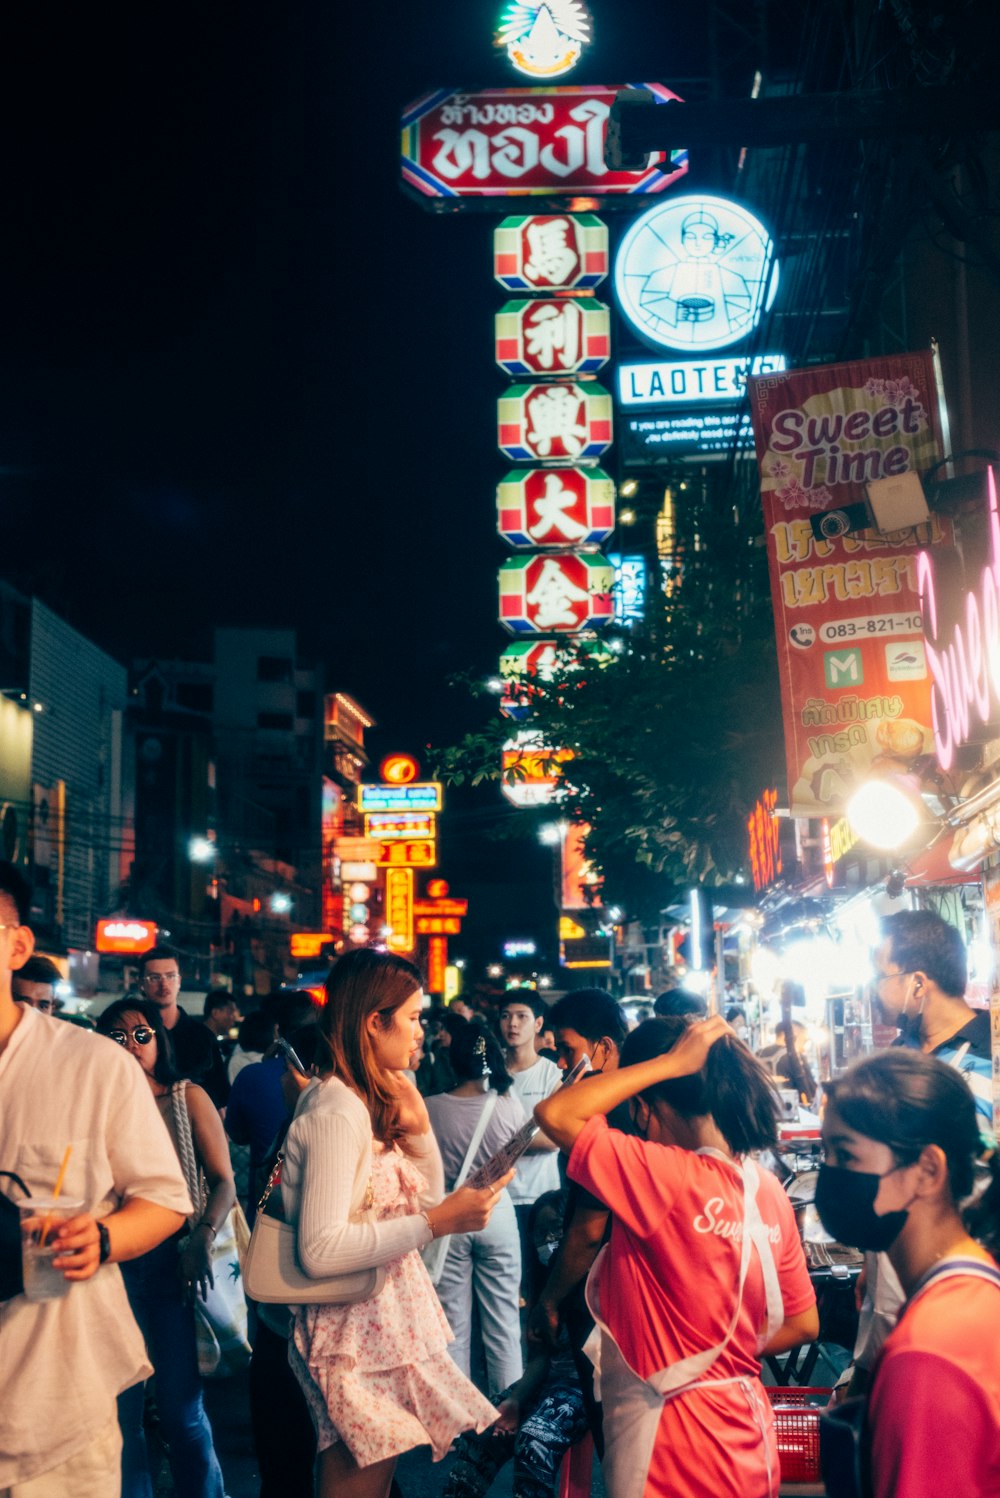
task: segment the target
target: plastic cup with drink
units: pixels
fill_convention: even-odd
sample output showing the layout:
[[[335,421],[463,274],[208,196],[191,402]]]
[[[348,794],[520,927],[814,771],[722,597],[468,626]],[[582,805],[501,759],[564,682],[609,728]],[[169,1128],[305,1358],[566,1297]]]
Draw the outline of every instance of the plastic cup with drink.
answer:
[[[59,1225],[83,1211],[83,1200],[74,1200],[61,1195],[58,1200],[53,1197],[32,1197],[18,1203],[20,1214],[23,1282],[25,1299],[36,1302],[59,1298],[66,1295],[70,1287],[62,1268],[53,1268],[53,1260],[63,1254],[55,1240]]]

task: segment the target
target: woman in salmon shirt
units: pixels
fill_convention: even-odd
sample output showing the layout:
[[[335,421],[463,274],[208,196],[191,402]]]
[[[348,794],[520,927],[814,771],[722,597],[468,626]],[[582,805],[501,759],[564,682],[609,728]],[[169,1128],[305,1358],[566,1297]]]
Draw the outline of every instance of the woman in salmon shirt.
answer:
[[[774,1498],[780,1486],[779,1461],[770,1407],[760,1382],[760,1358],[814,1339],[819,1329],[814,1297],[790,1205],[778,1182],[747,1157],[776,1141],[776,1097],[764,1071],[719,1016],[695,1023],[663,1018],[644,1022],[624,1043],[621,1066],[556,1093],[535,1108],[537,1122],[569,1155],[568,1175],[609,1205],[613,1230],[588,1279],[588,1298],[597,1324],[591,1346],[600,1373],[605,1439],[604,1475],[610,1498]],[[608,1129],[605,1113],[629,1099],[639,1138]]]

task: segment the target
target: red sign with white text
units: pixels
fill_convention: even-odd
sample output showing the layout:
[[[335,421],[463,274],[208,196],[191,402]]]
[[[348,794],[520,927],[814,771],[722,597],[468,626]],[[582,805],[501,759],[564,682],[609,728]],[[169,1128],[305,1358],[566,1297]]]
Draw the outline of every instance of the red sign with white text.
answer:
[[[857,784],[882,769],[899,768],[931,748],[930,680],[917,579],[917,557],[922,546],[948,540],[951,523],[937,515],[928,524],[885,534],[873,528],[852,532],[853,516],[836,513],[866,501],[867,483],[929,468],[942,454],[933,356],[926,352],[763,375],[748,380],[759,468],[781,683],[790,807],[794,816],[836,816]],[[818,515],[825,519],[818,537],[809,521]]]
[[[609,359],[611,349],[610,312],[607,306],[593,299],[537,299],[506,302],[496,315],[494,348],[496,362],[504,372],[513,378],[524,376],[554,376],[596,373]]]
[[[538,195],[568,197],[581,195],[616,196],[662,192],[687,171],[687,151],[677,151],[667,163],[662,153],[651,156],[651,166],[640,172],[610,171],[604,163],[604,140],[612,104],[620,86],[650,89],[656,99],[666,103],[679,97],[661,84],[633,85],[576,85],[534,88],[493,88],[471,93],[439,89],[408,106],[403,115],[402,170],[404,183],[423,199],[471,200]]]
[[[578,546],[599,544],[612,534],[615,524],[615,486],[610,477],[599,467],[586,468],[530,469],[512,469],[499,484],[497,492],[498,531],[511,546]]]
[[[504,219],[494,232],[494,277],[508,290],[535,292],[593,288],[606,278],[609,268],[608,229],[600,219],[590,214],[519,215]]]

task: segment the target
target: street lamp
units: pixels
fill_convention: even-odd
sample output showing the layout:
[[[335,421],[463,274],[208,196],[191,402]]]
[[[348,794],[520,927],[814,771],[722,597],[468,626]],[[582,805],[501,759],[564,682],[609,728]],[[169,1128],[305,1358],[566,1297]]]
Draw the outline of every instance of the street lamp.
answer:
[[[870,780],[861,786],[850,799],[845,808],[847,819],[860,839],[874,847],[887,851],[898,849],[910,841],[924,817],[922,805],[915,791],[904,778],[895,776]]]
[[[216,856],[217,850],[215,844],[207,837],[198,835],[190,838],[188,846],[189,857],[193,862],[205,864],[212,862]]]

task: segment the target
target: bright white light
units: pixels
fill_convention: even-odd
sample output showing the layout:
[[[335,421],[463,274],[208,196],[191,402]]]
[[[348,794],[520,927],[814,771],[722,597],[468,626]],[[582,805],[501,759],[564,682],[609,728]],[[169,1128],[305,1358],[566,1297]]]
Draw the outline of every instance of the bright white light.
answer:
[[[634,524],[636,519],[635,511],[629,508],[620,511],[618,515],[618,521],[620,525],[626,526],[630,526]]]
[[[608,908],[607,913],[608,919],[614,924],[620,922],[623,916],[623,912],[621,908],[616,905]]]
[[[893,851],[907,843],[916,831],[921,819],[921,813],[916,802],[888,778],[867,781],[848,801],[845,810],[848,821],[861,840],[876,848]]]
[[[288,893],[279,891],[272,894],[269,899],[269,908],[272,913],[277,914],[288,914],[292,908],[292,898]]]
[[[209,863],[215,858],[217,850],[214,843],[206,837],[200,836],[194,836],[189,840],[188,849],[189,856],[192,861],[199,863]]]
[[[541,989],[546,989],[551,987],[552,983],[552,979],[547,975],[540,975],[537,980],[538,988]]]
[[[760,946],[752,953],[750,964],[753,981],[761,995],[769,995],[781,979],[781,964],[775,952],[768,947]]]
[[[620,495],[625,498],[630,498],[638,491],[638,481],[632,477],[624,481],[620,487]]]
[[[456,958],[453,965],[460,970],[464,970],[466,966],[466,959],[462,958]]]
[[[539,841],[545,846],[556,846],[560,845],[568,830],[569,824],[564,821],[560,821],[556,823],[546,823],[540,827],[538,833]]]
[[[488,691],[495,694],[502,694],[504,688],[504,684],[501,678],[496,676],[488,679],[485,684]]]
[[[503,967],[499,964],[490,964],[487,970],[488,976],[495,978],[503,976]]]
[[[685,990],[702,995],[706,994],[711,984],[711,973],[706,970],[689,969],[684,977],[683,984]]]

